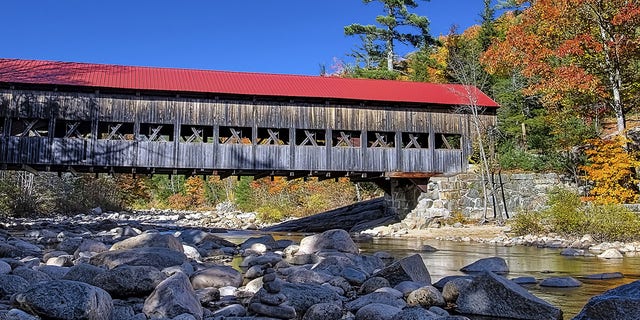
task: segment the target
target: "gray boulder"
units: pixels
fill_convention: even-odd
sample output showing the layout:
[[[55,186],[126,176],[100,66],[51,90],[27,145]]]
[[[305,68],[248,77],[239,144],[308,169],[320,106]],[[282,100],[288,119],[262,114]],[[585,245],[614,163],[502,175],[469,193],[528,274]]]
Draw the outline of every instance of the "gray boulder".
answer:
[[[456,301],[457,311],[464,314],[481,315],[492,317],[505,317],[510,318],[535,320],[540,319],[562,319],[562,310],[535,296],[520,286],[506,279],[491,272],[484,272],[475,278],[465,289],[461,291]]]
[[[406,302],[401,298],[396,297],[392,294],[385,292],[374,292],[366,295],[361,296],[354,300],[346,303],[345,306],[350,312],[355,312],[365,306],[371,304],[381,304],[401,309],[407,306]]]
[[[78,258],[81,256],[85,256],[89,257],[97,253],[108,251],[109,247],[105,244],[101,242],[95,240],[89,239],[83,239],[82,241],[74,253],[74,258]]]
[[[6,274],[10,273],[12,269],[10,265],[7,263],[3,261],[0,261],[0,275],[5,274]]]
[[[471,283],[472,279],[462,277],[460,278],[456,278],[449,281],[445,284],[442,290],[442,295],[445,302],[450,303],[455,303],[461,291],[465,290]]]
[[[44,265],[43,266],[39,266],[36,270],[44,273],[48,275],[53,279],[58,280],[62,279],[67,273],[70,269],[69,267],[65,267],[53,266]]]
[[[216,319],[226,319],[232,317],[243,317],[247,314],[245,307],[239,304],[231,304],[233,305],[229,305],[217,310],[213,313],[213,318]]]
[[[443,296],[441,292],[434,287],[430,285],[428,286],[424,286],[414,291],[409,294],[406,300],[408,306],[412,307],[416,306],[420,306],[425,308],[429,308],[433,306],[437,306],[441,307],[445,305],[445,301]]]
[[[153,291],[158,284],[166,278],[165,274],[153,267],[147,266],[129,266],[123,265],[95,276],[92,281],[92,284],[101,288],[108,292],[113,297],[123,298],[141,296],[145,296]]]
[[[14,294],[25,291],[29,286],[29,282],[20,276],[16,275],[6,274],[8,275],[0,275],[0,300],[6,297],[9,297]]]
[[[187,259],[184,253],[169,249],[156,247],[154,248],[140,248],[110,251],[102,252],[92,257],[89,261],[92,264],[98,266],[104,266],[110,269],[123,265],[152,266],[161,269],[172,266],[180,265],[186,261]]]
[[[396,315],[401,312],[400,308],[395,307],[384,304],[378,303],[373,303],[363,307],[359,309],[355,315],[355,320],[391,320]]]
[[[481,272],[489,271],[498,274],[505,274],[509,272],[509,269],[506,262],[503,258],[497,257],[491,257],[489,258],[485,258],[478,260],[473,263],[466,266],[461,269],[462,272],[470,273]]]
[[[342,318],[343,314],[342,304],[332,303],[320,303],[314,305],[310,307],[304,315],[302,320],[338,320]]]
[[[92,280],[98,275],[106,272],[105,268],[101,268],[87,263],[81,263],[70,268],[63,278],[63,280],[67,280],[78,281],[90,284],[92,284]]]
[[[372,277],[368,279],[360,286],[359,293],[360,294],[367,294],[375,291],[381,288],[386,287],[390,287],[390,285],[389,281],[385,278],[379,277]]]
[[[407,307],[393,317],[392,320],[432,320],[437,319],[438,316],[434,313],[427,310],[421,307]]]
[[[178,236],[181,241],[188,244],[193,245],[199,245],[205,242],[211,243],[214,247],[218,248],[227,247],[236,247],[236,244],[217,236],[213,234],[202,230],[196,229],[187,229],[179,232]]]
[[[309,308],[314,305],[320,303],[335,303],[342,304],[342,297],[329,288],[318,285],[310,284],[301,284],[283,283],[280,293],[284,294],[287,298],[288,304],[295,308],[297,315],[304,315]]]
[[[633,320],[640,319],[640,279],[631,283],[623,285],[607,291],[600,295],[591,298],[576,317],[572,320],[604,320],[608,319],[625,320]]]
[[[121,250],[139,248],[149,248],[154,247],[165,248],[184,253],[182,244],[179,239],[171,235],[156,233],[144,233],[139,235],[123,240],[112,245],[110,249],[111,251],[116,250]]]
[[[27,313],[19,309],[12,309],[8,311],[3,315],[1,311],[0,314],[0,319],[7,320],[40,320],[40,318]]]
[[[160,283],[144,302],[143,312],[151,318],[172,318],[185,313],[192,315],[199,320],[203,319],[203,310],[189,279],[184,273],[178,272]]]
[[[423,283],[423,285],[431,285],[431,278],[422,258],[419,254],[414,254],[416,255],[409,256],[395,262],[374,274],[374,276],[386,278],[392,287],[404,281],[411,281]]]
[[[22,309],[39,316],[48,319],[83,320],[109,320],[113,309],[113,301],[109,294],[105,291],[99,288],[85,283],[66,280],[55,280],[41,283],[32,286],[24,292],[15,296],[15,303]]]
[[[229,266],[213,266],[199,271],[198,271],[192,275],[190,280],[194,289],[198,289],[210,287],[218,288],[227,286],[240,287],[243,281],[243,277],[241,273],[235,269]]]
[[[34,269],[23,267],[19,267],[14,269],[12,273],[13,274],[21,277],[28,281],[31,284],[47,281],[53,280],[49,275],[43,272],[34,270]]]
[[[359,249],[346,230],[338,229],[332,229],[334,230],[329,230],[322,233],[306,237],[301,240],[297,254],[313,254],[322,251],[332,250],[349,253],[358,253]]]
[[[582,277],[585,279],[592,280],[602,280],[617,279],[624,278],[623,274],[619,272],[614,272],[610,273],[605,273],[593,274]]]
[[[542,287],[550,287],[563,288],[578,287],[582,285],[582,283],[578,280],[572,277],[550,277],[552,278],[547,278],[542,280],[539,285]]]

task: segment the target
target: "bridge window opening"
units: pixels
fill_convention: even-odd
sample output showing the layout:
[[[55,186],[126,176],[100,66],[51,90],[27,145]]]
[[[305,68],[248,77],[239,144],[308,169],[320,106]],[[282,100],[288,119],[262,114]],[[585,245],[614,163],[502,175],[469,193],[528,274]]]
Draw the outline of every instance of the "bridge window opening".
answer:
[[[140,138],[142,141],[155,142],[170,142],[174,141],[174,134],[173,125],[169,124],[140,124]]]
[[[180,141],[187,143],[213,143],[213,127],[205,126],[198,126],[182,125],[180,131]]]
[[[87,121],[76,121],[64,120],[60,120],[56,122],[55,127],[54,138],[67,138],[90,139],[91,137],[91,122]]]
[[[257,144],[262,145],[289,145],[289,131],[290,130],[286,129],[259,128],[257,134]]]
[[[45,119],[23,119],[19,121],[13,121],[11,129],[11,136],[24,137],[49,137],[49,121]]]
[[[116,140],[127,141],[134,140],[135,135],[134,132],[133,123],[119,123],[105,122],[101,122],[98,126],[98,139],[103,140]]]
[[[419,149],[423,148],[425,149],[429,147],[428,142],[428,134],[424,133],[402,133],[402,138],[403,148],[408,149],[413,149],[411,148]]]
[[[252,144],[251,138],[252,134],[252,129],[248,127],[219,127],[219,140],[221,144]]]
[[[462,136],[459,134],[436,134],[435,145],[436,143],[435,149],[461,149],[462,141]]]
[[[367,139],[369,148],[393,148],[395,144],[395,133],[391,132],[367,132]]]
[[[296,146],[326,146],[326,132],[323,130],[307,130],[299,129],[295,131],[296,139]]]
[[[361,131],[340,131],[336,130],[332,132],[333,147],[361,147]]]

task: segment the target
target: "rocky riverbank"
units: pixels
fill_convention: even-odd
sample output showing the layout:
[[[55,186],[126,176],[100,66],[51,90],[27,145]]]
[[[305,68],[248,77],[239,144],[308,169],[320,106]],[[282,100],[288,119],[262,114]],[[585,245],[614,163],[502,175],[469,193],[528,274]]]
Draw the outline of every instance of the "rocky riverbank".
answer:
[[[93,214],[62,218],[5,220],[0,226],[0,319],[97,319],[101,320],[130,319],[303,319],[307,320],[320,319],[468,319],[481,315],[489,318],[506,317],[521,319],[561,319],[561,310],[531,294],[520,285],[537,279],[507,279],[509,266],[499,256],[482,259],[462,269],[469,275],[445,277],[434,284],[421,257],[417,254],[396,261],[383,251],[364,256],[346,231],[332,230],[306,237],[297,243],[290,240],[276,240],[268,235],[252,238],[238,244],[228,240],[215,223],[199,229],[193,226],[213,217],[205,214],[175,214],[157,211],[133,215],[129,213],[103,213],[96,210]],[[640,280],[594,298],[576,319],[638,319],[640,315]],[[540,286],[562,287],[580,285],[575,278],[551,277],[540,282]],[[259,227],[248,215],[236,223],[245,228]],[[592,275],[603,279],[610,275]]]

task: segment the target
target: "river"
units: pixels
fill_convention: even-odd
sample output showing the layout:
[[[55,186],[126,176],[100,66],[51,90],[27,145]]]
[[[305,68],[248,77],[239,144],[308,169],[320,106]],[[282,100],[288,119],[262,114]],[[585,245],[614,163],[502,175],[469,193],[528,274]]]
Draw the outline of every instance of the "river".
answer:
[[[465,274],[458,270],[478,259],[497,256],[505,259],[510,269],[509,278],[524,276],[532,276],[539,280],[550,277],[565,276],[573,276],[584,283],[580,288],[543,288],[536,285],[524,286],[533,294],[562,309],[565,319],[571,319],[578,313],[590,298],[612,288],[640,279],[640,256],[614,260],[608,260],[595,257],[568,257],[560,255],[561,249],[555,249],[520,246],[505,247],[486,244],[406,238],[375,238],[367,241],[357,241],[362,253],[370,254],[379,251],[385,251],[397,258],[409,256],[417,253],[421,255],[434,283],[445,276]],[[625,278],[606,280],[589,280],[580,278],[591,274],[621,272]],[[220,235],[236,243],[258,234],[233,233]],[[300,234],[274,234],[275,239],[290,239],[298,242],[304,236]],[[434,252],[425,252],[423,249],[426,244],[439,250]]]

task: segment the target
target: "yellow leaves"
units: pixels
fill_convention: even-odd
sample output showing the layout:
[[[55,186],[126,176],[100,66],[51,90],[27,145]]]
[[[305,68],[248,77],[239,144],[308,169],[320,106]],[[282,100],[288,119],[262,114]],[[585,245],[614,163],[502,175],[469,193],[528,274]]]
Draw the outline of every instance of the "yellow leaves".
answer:
[[[594,183],[594,186],[590,193],[594,198],[594,202],[601,204],[613,204],[635,202],[639,198],[635,187],[639,181],[634,175],[633,168],[638,167],[640,162],[634,154],[628,152],[625,148],[626,140],[623,136],[618,136],[610,140],[598,139],[593,139],[586,141],[592,146],[585,152],[588,158],[588,164],[580,168],[586,173],[586,178]]]

